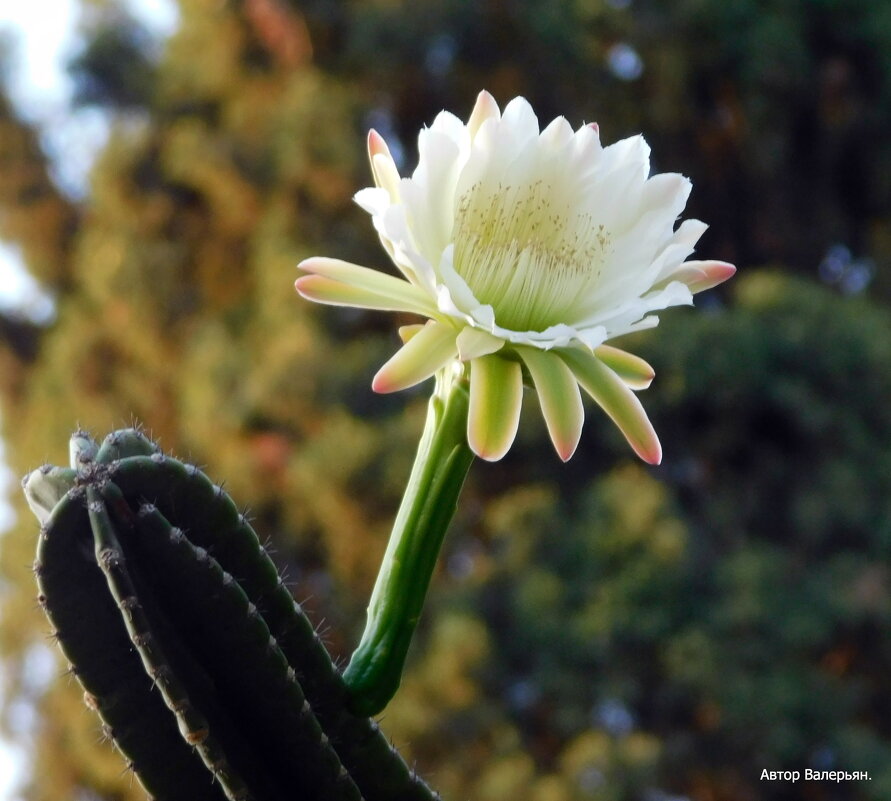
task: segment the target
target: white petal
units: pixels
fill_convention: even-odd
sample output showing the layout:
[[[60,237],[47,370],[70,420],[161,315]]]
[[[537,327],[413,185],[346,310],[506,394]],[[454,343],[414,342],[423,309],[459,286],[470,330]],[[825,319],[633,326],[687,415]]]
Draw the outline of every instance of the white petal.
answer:
[[[539,140],[542,146],[552,153],[561,153],[573,141],[574,133],[568,121],[563,117],[558,117],[551,122],[540,135]]]
[[[390,243],[391,258],[410,282],[420,286],[431,294],[435,294],[436,274],[431,264],[418,250],[405,214],[405,207],[402,203],[390,206],[380,215],[373,216],[373,222],[383,241]],[[404,178],[401,187],[407,186]]]
[[[561,323],[550,327],[541,332],[531,331],[517,332],[495,326],[493,331],[496,335],[501,336],[516,344],[526,344],[540,349],[547,350],[568,345],[577,337],[577,330],[573,327]]]
[[[437,115],[428,131],[446,135],[458,146],[466,146],[469,136],[465,125],[462,120],[452,113],[447,111],[442,111]],[[419,141],[419,151],[421,146]]]
[[[681,224],[664,246],[654,261],[654,265],[658,270],[654,279],[654,283],[665,280],[687,257],[693,250],[696,244],[708,227],[706,224],[694,219],[687,219]]]
[[[525,98],[517,97],[509,102],[502,115],[502,128],[509,129],[519,142],[539,135],[539,122],[531,106]]]
[[[421,156],[419,164],[412,177],[402,188],[402,195],[405,200],[408,218],[418,250],[432,263],[438,262],[442,251],[450,241],[454,217],[454,202],[455,188],[461,164],[461,149],[458,143],[446,133],[433,129],[423,131],[421,141]]]
[[[475,136],[482,124],[489,119],[496,119],[500,117],[500,110],[496,102],[491,94],[484,90],[479,93],[474,107],[468,121],[467,126],[468,131],[472,137]]]
[[[454,245],[450,244],[443,252],[439,265],[439,271],[442,284],[438,289],[438,297],[440,301],[440,310],[450,314],[456,313],[465,318],[481,305],[463,278],[454,271],[453,260]]]
[[[649,161],[650,149],[644,138],[639,134],[616,142],[603,149],[603,171],[610,171],[625,165],[634,165],[639,176],[643,180],[648,177],[650,165]]]
[[[369,214],[376,215],[382,214],[392,203],[390,196],[387,190],[381,187],[368,187],[357,192],[354,196],[354,201]]]
[[[684,176],[676,173],[665,173],[652,176],[644,184],[643,203],[638,213],[645,213],[652,210],[661,210],[670,220],[672,227],[675,219],[683,211],[692,189],[692,182]]]
[[[608,333],[605,327],[601,325],[596,325],[588,328],[581,328],[577,329],[577,339],[581,342],[589,349],[593,351],[596,348],[602,345],[608,338]]]

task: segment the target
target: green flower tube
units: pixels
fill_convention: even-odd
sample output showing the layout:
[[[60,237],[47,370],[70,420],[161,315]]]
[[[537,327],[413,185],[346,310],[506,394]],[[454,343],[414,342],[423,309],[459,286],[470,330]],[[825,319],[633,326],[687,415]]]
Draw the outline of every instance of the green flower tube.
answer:
[[[372,715],[381,711],[398,689],[407,652],[420,615],[447,528],[455,512],[458,498],[473,457],[467,442],[466,432],[469,397],[466,378],[443,370],[437,377],[436,390],[429,402],[426,422],[406,491],[394,525],[369,604],[365,632],[343,676],[349,689],[351,710],[358,715]]]

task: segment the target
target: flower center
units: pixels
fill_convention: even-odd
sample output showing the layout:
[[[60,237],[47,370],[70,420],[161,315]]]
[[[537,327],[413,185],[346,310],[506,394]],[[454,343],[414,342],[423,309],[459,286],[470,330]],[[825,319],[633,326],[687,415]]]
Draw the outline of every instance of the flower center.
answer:
[[[479,301],[493,307],[498,325],[515,331],[542,331],[553,324],[574,322],[567,318],[582,296],[598,278],[610,245],[610,235],[603,225],[596,224],[588,212],[579,212],[577,203],[565,186],[555,186],[541,179],[527,185],[489,187],[480,181],[459,198],[456,212],[454,265]]]

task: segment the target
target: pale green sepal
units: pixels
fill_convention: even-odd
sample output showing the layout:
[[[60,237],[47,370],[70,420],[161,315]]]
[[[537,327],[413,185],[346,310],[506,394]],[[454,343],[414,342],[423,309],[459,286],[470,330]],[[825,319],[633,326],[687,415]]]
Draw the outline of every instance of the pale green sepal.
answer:
[[[457,355],[455,328],[446,324],[429,320],[426,325],[406,342],[380,369],[373,379],[372,387],[375,392],[389,393],[410,387],[430,377]]]
[[[584,420],[584,411],[577,380],[570,369],[557,355],[528,347],[515,347],[526,365],[535,387],[544,419],[553,444],[563,462],[570,460],[579,442]]]
[[[317,257],[302,261],[298,268],[311,274],[298,279],[295,286],[300,294],[309,300],[336,305],[344,305],[385,310],[414,312],[426,316],[434,316],[437,310],[432,300],[424,291],[404,280],[369,268],[336,259]]]
[[[634,390],[642,390],[649,387],[655,375],[655,371],[646,361],[635,355],[610,345],[601,345],[594,350],[595,356],[618,375],[628,387]]]
[[[308,300],[324,304],[387,311],[403,311],[428,316],[433,313],[425,305],[410,297],[379,293],[368,289],[347,284],[319,275],[310,275],[299,278],[295,283],[295,287],[300,295]]]
[[[483,330],[467,326],[462,330],[456,340],[459,357],[462,361],[468,361],[497,352],[505,345],[506,341]]]
[[[522,400],[522,371],[519,362],[506,360],[496,355],[488,355],[470,361],[470,396],[467,427],[468,442],[474,453],[487,461],[497,461],[505,455],[514,441],[518,427]]]
[[[592,354],[576,349],[559,349],[558,353],[572,371],[582,388],[597,402],[616,424],[640,458],[651,464],[658,464],[661,460],[661,446],[655,431],[638,399],[617,374]]]

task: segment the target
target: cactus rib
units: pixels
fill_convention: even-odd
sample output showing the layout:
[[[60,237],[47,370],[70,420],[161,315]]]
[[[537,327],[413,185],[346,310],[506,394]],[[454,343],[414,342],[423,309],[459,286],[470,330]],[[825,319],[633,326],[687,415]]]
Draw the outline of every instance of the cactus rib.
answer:
[[[205,764],[219,782],[230,801],[254,801],[245,782],[228,758],[216,735],[210,733],[210,725],[203,711],[199,710],[192,701],[185,676],[196,676],[197,671],[188,669],[182,658],[173,664],[167,648],[172,645],[170,626],[164,626],[156,613],[152,614],[145,592],[138,589],[105,504],[96,487],[92,485],[87,488],[88,513],[94,537],[96,561],[105,576],[112,596],[117,604],[131,641],[139,654],[146,672],[153,680],[168,707],[175,715],[183,739],[197,750]],[[193,679],[190,683],[194,685],[199,679]]]
[[[84,489],[75,487],[56,506],[40,533],[35,566],[39,591],[38,600],[53,625],[61,648],[84,691],[85,701],[97,711],[103,721],[103,726],[134,770],[145,790],[158,801],[224,801],[224,795],[188,744],[181,737],[175,721],[145,673],[139,656],[134,652],[114,601],[107,591],[105,579],[93,556],[93,536],[84,502]]]

